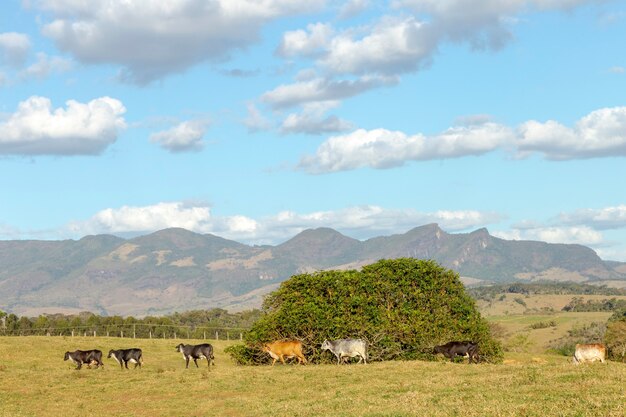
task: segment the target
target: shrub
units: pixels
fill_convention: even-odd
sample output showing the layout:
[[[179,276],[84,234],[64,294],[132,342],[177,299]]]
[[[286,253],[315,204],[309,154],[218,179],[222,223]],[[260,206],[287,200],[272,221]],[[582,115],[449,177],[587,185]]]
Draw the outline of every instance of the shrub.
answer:
[[[608,321],[605,334],[605,343],[609,351],[609,357],[613,360],[624,362],[626,361],[626,309],[615,312]]]
[[[332,356],[319,350],[323,339],[354,337],[366,339],[369,343],[370,360],[432,358],[432,347],[453,340],[472,340],[480,343],[480,354],[483,359],[494,362],[502,359],[502,346],[491,337],[488,323],[482,318],[455,272],[446,269],[431,261],[404,258],[392,260],[382,260],[359,271],[322,271],[311,274],[299,274],[282,283],[280,287],[266,298],[263,307],[264,313],[245,336],[245,346],[231,349],[230,354],[239,364],[259,363],[259,347],[264,343],[276,340],[297,339],[302,341],[307,359],[312,362],[330,362]]]

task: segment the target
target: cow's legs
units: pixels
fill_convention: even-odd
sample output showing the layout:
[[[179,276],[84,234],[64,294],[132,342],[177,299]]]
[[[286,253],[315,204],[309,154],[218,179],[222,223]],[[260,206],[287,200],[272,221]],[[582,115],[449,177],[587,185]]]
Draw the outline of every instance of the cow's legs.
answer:
[[[197,363],[197,358],[194,358],[193,360],[195,365],[196,365],[197,369],[199,367]]]
[[[128,365],[128,361],[124,361],[124,365],[126,369],[129,369],[127,363]]]
[[[188,356],[184,359],[186,359],[186,369],[188,369],[189,363],[189,358]]]

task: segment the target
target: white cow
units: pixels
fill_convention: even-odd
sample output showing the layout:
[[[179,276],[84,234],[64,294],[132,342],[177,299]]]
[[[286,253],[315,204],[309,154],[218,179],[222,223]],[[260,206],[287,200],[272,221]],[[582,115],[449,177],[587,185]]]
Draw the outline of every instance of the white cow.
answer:
[[[593,362],[597,360],[603,363],[605,362],[606,354],[606,346],[603,344],[577,344],[575,348],[575,353],[573,358],[573,362],[577,365],[581,363],[588,362]]]

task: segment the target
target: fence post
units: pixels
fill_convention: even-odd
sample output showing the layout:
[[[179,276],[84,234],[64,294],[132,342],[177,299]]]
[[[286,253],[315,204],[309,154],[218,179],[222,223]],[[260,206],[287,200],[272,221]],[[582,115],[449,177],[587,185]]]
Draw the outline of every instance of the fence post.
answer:
[[[73,338],[74,336],[74,331],[72,328],[71,335]]]
[[[239,336],[241,337],[239,337],[240,341],[243,340],[243,336],[241,332],[240,332]]]
[[[96,337],[96,330],[93,331],[93,336]]]
[[[133,338],[136,338],[136,324],[133,324]]]
[[[203,334],[205,341],[206,339],[206,331],[204,331]]]
[[[124,337],[123,332],[123,330],[120,331],[121,337],[122,339]]]
[[[229,336],[229,332],[227,330],[227,340],[230,340]]]
[[[177,337],[177,335],[175,331],[174,333],[174,339],[178,338]]]
[[[87,332],[85,330],[84,335],[85,338],[87,333]]]
[[[149,334],[149,338],[152,339],[152,332],[150,329]]]

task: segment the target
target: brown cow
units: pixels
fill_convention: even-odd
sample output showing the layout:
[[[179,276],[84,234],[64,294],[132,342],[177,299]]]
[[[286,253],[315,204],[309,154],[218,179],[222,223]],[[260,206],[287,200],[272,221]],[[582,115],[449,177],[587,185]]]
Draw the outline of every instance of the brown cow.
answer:
[[[299,341],[277,341],[264,345],[262,350],[268,353],[273,359],[272,365],[273,367],[279,358],[284,365],[285,363],[285,358],[290,358],[297,357],[299,364],[306,364],[307,361],[302,352],[302,343]]]
[[[588,362],[593,362],[597,360],[603,363],[605,362],[606,354],[606,346],[603,344],[577,344],[575,348],[575,353],[573,358],[573,362],[577,365],[581,363]]]

